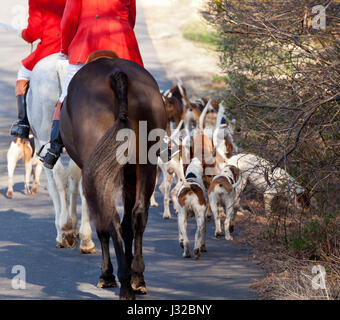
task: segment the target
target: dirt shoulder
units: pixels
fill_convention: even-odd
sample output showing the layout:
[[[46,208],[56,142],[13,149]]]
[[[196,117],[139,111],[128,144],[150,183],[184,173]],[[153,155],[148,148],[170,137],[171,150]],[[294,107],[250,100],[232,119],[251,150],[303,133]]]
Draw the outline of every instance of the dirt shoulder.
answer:
[[[200,0],[141,0],[148,29],[151,38],[159,59],[166,69],[167,76],[173,83],[177,82],[176,77],[180,78],[188,90],[190,96],[199,96],[203,93],[213,93],[212,82],[213,77],[220,73],[218,65],[219,58],[217,53],[213,51],[199,46],[183,37],[183,28],[191,24],[200,24],[205,25],[204,21],[199,12],[203,5],[204,1]]]

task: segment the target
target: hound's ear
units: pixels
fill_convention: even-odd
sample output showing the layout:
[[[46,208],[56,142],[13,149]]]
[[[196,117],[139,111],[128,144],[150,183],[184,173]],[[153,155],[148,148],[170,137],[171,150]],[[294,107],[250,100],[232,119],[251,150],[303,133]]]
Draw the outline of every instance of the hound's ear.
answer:
[[[227,152],[226,156],[228,157],[226,158],[231,158],[233,154],[233,148],[234,150],[233,146],[229,140],[229,139],[227,136],[225,139],[225,143]]]
[[[167,99],[171,104],[175,104],[177,100],[172,96],[172,95],[167,98]]]
[[[234,181],[236,182],[238,180],[240,172],[240,170],[236,167],[232,165],[231,164],[230,169],[232,172],[234,176]]]

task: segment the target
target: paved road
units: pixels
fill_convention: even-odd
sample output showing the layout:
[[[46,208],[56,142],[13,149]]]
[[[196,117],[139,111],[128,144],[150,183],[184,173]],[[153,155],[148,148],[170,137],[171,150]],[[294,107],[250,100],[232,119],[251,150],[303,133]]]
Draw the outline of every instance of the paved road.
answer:
[[[10,140],[8,133],[11,121],[16,117],[14,93],[14,85],[20,59],[29,53],[30,48],[14,34],[0,30],[0,204],[0,299],[118,299],[118,289],[99,289],[95,286],[99,277],[101,261],[100,245],[94,232],[97,253],[93,255],[80,255],[79,248],[69,249],[55,249],[55,232],[53,208],[46,188],[47,184],[44,174],[39,192],[36,196],[25,196],[23,180],[24,170],[21,164],[15,172],[14,199],[10,200],[5,197],[7,185],[6,153]],[[200,260],[184,259],[180,256],[182,252],[177,241],[177,223],[175,219],[164,221],[162,217],[162,205],[158,208],[150,208],[149,219],[144,238],[144,254],[146,266],[145,278],[150,293],[137,299],[256,299],[255,293],[249,290],[249,283],[263,274],[258,267],[247,262],[247,252],[245,248],[231,242],[213,239],[213,222],[207,225],[207,253],[203,254]],[[146,67],[156,78],[162,90],[171,86],[158,60],[147,31],[141,6],[139,7],[136,31],[140,44]],[[26,290],[16,290],[12,288],[13,266],[25,266],[26,274]],[[2,9],[0,13],[0,21],[10,23],[12,16],[12,9],[15,4],[25,5],[25,0],[2,0]],[[193,220],[189,223],[190,238],[193,239],[195,224]],[[113,249],[111,250],[115,269],[116,265]],[[161,197],[158,191],[157,200],[161,203]]]

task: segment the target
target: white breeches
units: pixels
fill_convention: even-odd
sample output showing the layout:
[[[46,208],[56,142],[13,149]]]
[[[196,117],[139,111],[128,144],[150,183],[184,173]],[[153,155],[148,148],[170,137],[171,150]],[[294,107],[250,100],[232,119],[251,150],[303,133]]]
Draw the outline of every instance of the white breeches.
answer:
[[[30,70],[29,70],[22,65],[21,66],[21,67],[18,72],[17,76],[17,80],[28,80],[29,82],[31,75],[32,71]]]
[[[62,93],[59,99],[60,102],[63,102],[67,94],[69,84],[73,77],[81,68],[84,64],[83,63],[79,63],[75,65],[73,64],[69,64],[66,76],[63,87]]]

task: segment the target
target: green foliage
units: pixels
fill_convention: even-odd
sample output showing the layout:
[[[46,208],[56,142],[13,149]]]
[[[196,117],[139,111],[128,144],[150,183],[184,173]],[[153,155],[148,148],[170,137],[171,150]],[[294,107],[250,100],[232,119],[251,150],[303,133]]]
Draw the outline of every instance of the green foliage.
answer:
[[[301,251],[308,250],[314,250],[331,246],[331,241],[330,236],[336,233],[337,224],[336,223],[336,215],[330,212],[328,212],[320,219],[315,218],[306,222],[301,229],[297,228],[292,229],[288,235],[288,243],[291,250]]]
[[[186,25],[183,29],[183,37],[188,40],[192,41],[200,45],[213,50],[216,50],[219,41],[219,37],[218,35],[214,30],[208,29],[206,23],[203,22],[205,21],[193,21]]]

